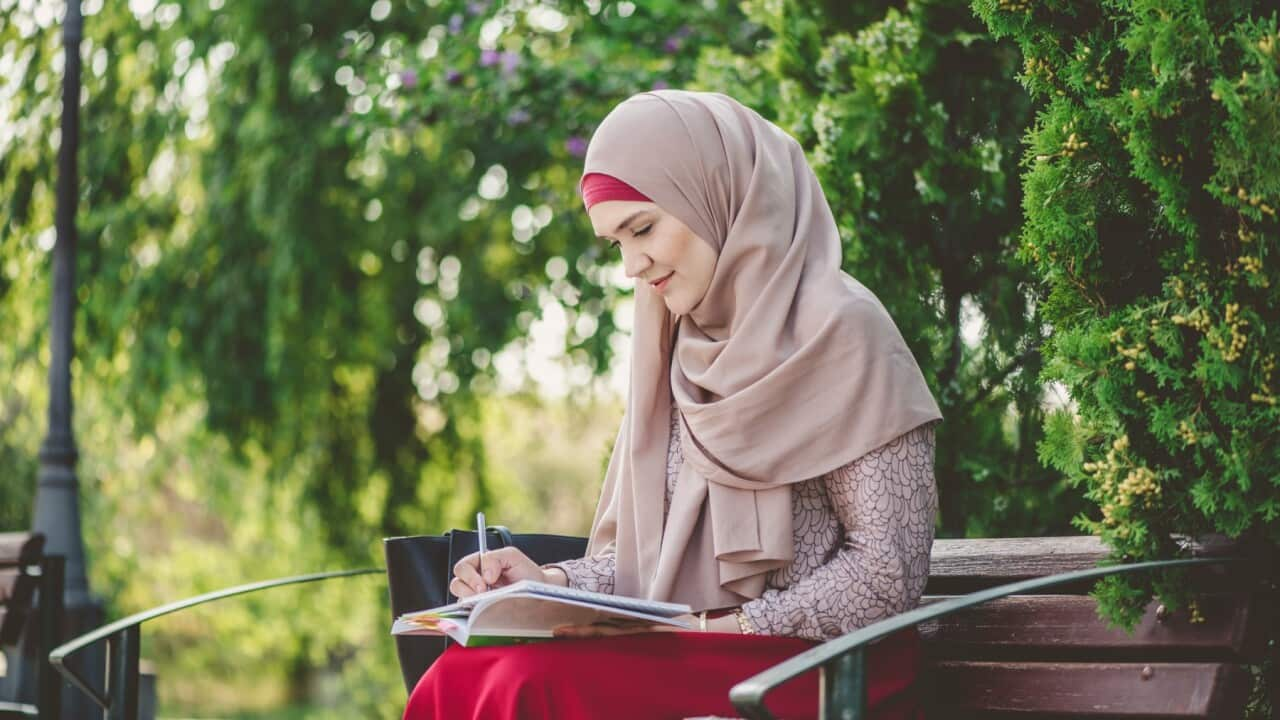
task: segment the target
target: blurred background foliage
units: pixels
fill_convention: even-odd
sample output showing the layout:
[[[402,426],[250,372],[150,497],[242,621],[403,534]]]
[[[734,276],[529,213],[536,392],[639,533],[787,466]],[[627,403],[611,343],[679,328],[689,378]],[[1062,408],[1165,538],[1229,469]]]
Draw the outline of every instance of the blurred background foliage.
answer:
[[[802,142],[825,188],[844,239],[846,269],[876,291],[896,318],[944,409],[938,461],[942,536],[1066,534],[1087,500],[1035,457],[1047,410],[1069,406],[1063,388],[1041,382],[1044,295],[1031,265],[1017,256],[1023,224],[1022,139],[1045,102],[1021,86],[1022,57],[1015,42],[995,39],[964,0],[847,3],[786,0],[507,2],[440,0],[86,3],[77,350],[72,372],[91,582],[114,616],[240,581],[380,562],[380,538],[464,526],[475,508],[518,530],[585,534],[621,409],[630,296],[614,255],[593,237],[575,190],[587,141],[610,107],[635,92],[664,87],[725,91],[781,125]],[[369,577],[239,600],[157,623],[143,649],[158,671],[162,713],[171,716],[397,717],[404,697],[390,641],[384,586]],[[46,403],[48,286],[61,69],[60,2],[0,1],[0,528],[28,526]]]

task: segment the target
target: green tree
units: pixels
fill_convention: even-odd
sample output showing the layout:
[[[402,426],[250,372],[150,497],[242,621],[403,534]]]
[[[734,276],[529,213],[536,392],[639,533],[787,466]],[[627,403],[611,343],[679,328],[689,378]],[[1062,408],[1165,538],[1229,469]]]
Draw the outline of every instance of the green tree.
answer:
[[[229,3],[86,3],[77,354],[73,369],[90,560],[95,585],[120,613],[251,577],[374,561],[382,535],[440,531],[488,504],[481,404],[493,392],[501,352],[522,349],[531,322],[548,307],[564,310],[573,365],[589,372],[606,367],[618,290],[573,191],[590,128],[614,102],[658,82],[686,84],[702,44],[745,43],[740,14],[699,4],[494,5],[485,2]],[[52,4],[3,3],[0,11],[0,328],[0,462],[5,526],[27,524],[43,417],[48,281],[61,72],[57,10]],[[360,602],[359,618],[342,614],[343,588],[315,592],[308,610],[330,621],[279,637],[271,631],[294,604],[266,598],[248,614],[229,611],[152,641],[158,664],[205,678],[239,672],[253,681],[284,678],[296,700],[313,677],[308,666],[329,665],[372,636],[329,631],[342,618],[385,640],[385,606]],[[231,633],[254,651],[238,664],[189,648],[200,634],[207,640]],[[349,684],[351,702],[382,716],[396,693],[371,693],[367,676]],[[160,690],[176,695],[170,674]]]
[[[138,433],[151,433],[173,387],[187,388],[205,404],[208,428],[229,438],[237,452],[262,452],[273,459],[267,473],[310,467],[309,495],[328,520],[328,542],[362,558],[378,535],[439,528],[453,521],[440,513],[458,484],[475,486],[477,504],[485,502],[475,398],[493,386],[493,356],[521,337],[549,301],[568,307],[575,363],[603,369],[614,324],[608,311],[617,296],[572,190],[586,136],[611,103],[657,82],[685,83],[700,44],[725,42],[735,15],[682,4],[489,7],[488,3],[220,4],[191,5],[104,6],[86,17],[79,374],[127,395]],[[3,222],[7,279],[43,264],[36,241],[49,235],[54,152],[45,138],[56,137],[59,45],[53,15],[10,6],[0,36],[16,59],[6,115]],[[10,368],[33,362],[43,339],[40,323],[24,323]],[[9,281],[2,287],[6,314],[23,315],[44,290],[20,299]],[[382,510],[367,522],[352,509],[373,499]]]
[[[1024,183],[1026,216],[1021,251],[1050,291],[1043,310],[1054,331],[1048,344],[1046,377],[1066,384],[1076,406],[1049,418],[1041,455],[1080,484],[1097,507],[1077,521],[1082,529],[1101,534],[1119,560],[1151,559],[1179,553],[1173,535],[1225,534],[1247,545],[1280,541],[1280,409],[1276,405],[1280,273],[1276,263],[1280,198],[1280,62],[1280,34],[1273,4],[1260,2],[1030,2],[1019,0],[978,0],[974,6],[995,33],[1016,40],[1025,58],[1022,81],[1044,105],[1026,139]],[[1113,620],[1133,624],[1154,587],[1172,604],[1184,602],[1176,576],[1108,581],[1098,587],[1103,609]]]
[[[1019,55],[1014,45],[995,41],[963,1],[816,3],[781,0],[743,3],[749,18],[771,31],[759,51],[743,55],[726,48],[707,49],[699,79],[701,86],[728,91],[781,124],[805,145],[833,209],[845,246],[845,268],[879,295],[904,334],[940,402],[945,419],[939,433],[937,469],[944,535],[1000,535],[1062,532],[1081,505],[1057,473],[1043,468],[1034,455],[1041,433],[1045,391],[1039,379],[1042,322],[1029,269],[1015,259],[1021,198],[1017,169],[1019,137],[1031,116],[1032,105],[1015,78]],[[966,327],[978,328],[974,342],[964,342]]]

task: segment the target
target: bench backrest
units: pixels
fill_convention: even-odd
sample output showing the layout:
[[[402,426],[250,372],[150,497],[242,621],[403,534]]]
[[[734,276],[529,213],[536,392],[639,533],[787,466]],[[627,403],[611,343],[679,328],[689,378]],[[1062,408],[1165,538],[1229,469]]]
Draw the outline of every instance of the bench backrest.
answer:
[[[1245,664],[1260,661],[1265,649],[1270,606],[1248,579],[1233,576],[1214,566],[1189,576],[1195,587],[1212,589],[1199,604],[1197,619],[1186,609],[1168,613],[1153,600],[1133,634],[1110,628],[1099,618],[1088,587],[1056,587],[1052,594],[1011,596],[949,615],[919,627],[930,662],[931,691],[946,717],[1004,715],[1016,716],[1240,718],[1251,685]],[[935,544],[924,604],[1002,584],[1098,566],[1108,551],[1095,537],[1050,538],[938,540]]]
[[[29,533],[0,533],[0,645],[10,646],[17,643],[28,620],[33,614],[35,597],[39,575],[32,570],[39,565],[43,556],[44,539],[42,535]]]
[[[0,690],[0,717],[30,717],[47,720],[59,717],[61,703],[58,680],[46,657],[59,638],[63,611],[64,562],[63,557],[44,553],[44,536],[37,533],[0,533],[0,645],[13,652],[7,656],[8,666]]]

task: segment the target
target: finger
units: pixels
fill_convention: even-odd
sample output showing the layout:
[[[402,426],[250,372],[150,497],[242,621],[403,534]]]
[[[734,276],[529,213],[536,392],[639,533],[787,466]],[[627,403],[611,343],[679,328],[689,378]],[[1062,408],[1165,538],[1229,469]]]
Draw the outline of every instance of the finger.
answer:
[[[529,565],[533,563],[520,550],[514,547],[504,547],[484,554],[483,573],[483,579],[490,585],[498,584],[506,575],[513,575],[509,571],[516,570],[523,565]]]
[[[474,556],[467,556],[455,564],[454,571],[455,579],[460,581],[468,587],[474,593],[482,592],[488,589],[487,584],[480,575],[476,568],[470,561]]]
[[[504,556],[501,550],[484,552],[482,560],[477,556],[477,575],[482,583],[490,587],[498,583],[509,563],[504,561]]]
[[[465,598],[476,593],[467,585],[457,578],[454,578],[449,585],[449,590],[451,594],[458,598]]]
[[[466,567],[474,568],[477,566],[478,562],[479,553],[472,553],[463,557],[456,562],[452,570],[454,575],[459,575]]]

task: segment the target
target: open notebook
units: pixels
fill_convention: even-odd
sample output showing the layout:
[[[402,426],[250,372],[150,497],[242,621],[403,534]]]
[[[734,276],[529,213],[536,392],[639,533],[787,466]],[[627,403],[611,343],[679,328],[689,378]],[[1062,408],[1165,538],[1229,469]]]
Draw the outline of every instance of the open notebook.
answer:
[[[513,584],[468,597],[454,604],[403,614],[393,622],[392,634],[415,635],[447,635],[463,646],[501,645],[553,637],[553,628],[565,625],[611,624],[664,624],[688,628],[688,624],[674,618],[691,612],[690,606],[579,590],[523,579]]]

